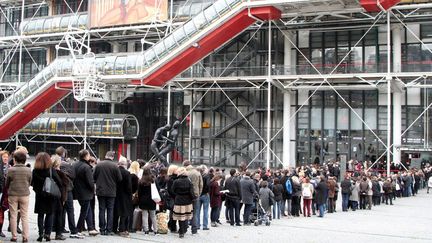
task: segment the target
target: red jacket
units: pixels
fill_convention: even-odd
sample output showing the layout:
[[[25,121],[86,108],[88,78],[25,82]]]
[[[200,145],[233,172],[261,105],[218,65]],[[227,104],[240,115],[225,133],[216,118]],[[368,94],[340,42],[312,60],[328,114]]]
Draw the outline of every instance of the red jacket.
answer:
[[[222,203],[222,193],[220,193],[220,185],[216,182],[218,181],[212,181],[210,185],[210,189],[209,193],[210,197],[210,207],[221,207]]]

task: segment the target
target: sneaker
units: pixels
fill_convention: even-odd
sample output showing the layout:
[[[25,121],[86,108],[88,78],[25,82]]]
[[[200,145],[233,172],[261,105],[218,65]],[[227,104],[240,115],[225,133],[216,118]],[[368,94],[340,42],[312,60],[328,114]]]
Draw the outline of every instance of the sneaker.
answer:
[[[212,222],[211,225],[213,227],[217,227],[217,224],[214,222]]]
[[[129,237],[129,233],[126,231],[122,232],[119,232],[119,236],[124,237]]]
[[[99,234],[100,233],[96,230],[90,230],[89,233],[90,236],[95,236]]]
[[[63,229],[62,233],[65,234],[67,234],[71,232],[65,229]]]
[[[203,230],[209,230],[209,228],[203,228]]]
[[[71,233],[70,238],[79,239],[84,239],[85,238],[84,235],[80,234],[82,233],[78,233],[76,234],[72,234]]]
[[[60,235],[56,235],[55,238],[55,240],[66,240],[66,237],[61,234]]]

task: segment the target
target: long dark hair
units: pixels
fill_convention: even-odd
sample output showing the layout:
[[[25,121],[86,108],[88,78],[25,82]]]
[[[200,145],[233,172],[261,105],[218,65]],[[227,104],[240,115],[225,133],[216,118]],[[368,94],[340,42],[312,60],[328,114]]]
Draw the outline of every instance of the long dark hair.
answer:
[[[150,169],[146,168],[143,170],[143,174],[139,182],[139,184],[144,186],[148,186],[155,181],[154,180],[152,173],[151,175],[151,173]]]

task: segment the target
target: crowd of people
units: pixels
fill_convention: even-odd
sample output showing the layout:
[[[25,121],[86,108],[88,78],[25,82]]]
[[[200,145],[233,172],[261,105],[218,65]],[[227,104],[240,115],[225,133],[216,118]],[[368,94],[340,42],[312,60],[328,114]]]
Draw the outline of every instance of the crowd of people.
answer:
[[[51,233],[55,233],[55,240],[66,240],[65,234],[72,238],[82,239],[86,236],[107,235],[119,235],[127,238],[132,233],[141,232],[152,234],[178,233],[180,238],[184,238],[190,225],[192,234],[221,225],[221,213],[225,215],[226,223],[234,227],[251,225],[260,209],[272,220],[288,217],[313,216],[324,217],[325,213],[335,213],[339,194],[343,212],[370,209],[383,203],[392,205],[397,198],[415,196],[420,188],[432,187],[432,167],[427,163],[423,168],[397,172],[387,176],[378,172],[368,171],[361,167],[355,167],[341,177],[338,163],[319,165],[315,164],[288,169],[251,171],[243,164],[237,169],[230,169],[228,174],[224,169],[199,165],[195,166],[189,161],[184,161],[181,166],[172,164],[167,168],[161,163],[146,163],[142,160],[130,162],[122,155],[117,161],[115,152],[109,151],[101,162],[93,158],[87,150],[79,150],[79,157],[75,162],[67,158],[67,151],[62,147],[57,148],[54,156],[41,151],[37,154],[33,167],[27,163],[28,152],[25,147],[18,147],[11,155],[6,151],[1,151],[0,178],[1,199],[0,204],[0,236],[5,237],[2,229],[6,211],[9,217],[9,230],[12,235],[11,241],[17,241],[18,234],[22,234],[23,242],[29,242],[29,198],[31,188],[35,194],[34,212],[37,216],[38,232],[38,242],[51,240]],[[74,214],[74,200],[79,201],[80,211],[77,221]],[[95,205],[98,205],[98,230],[96,226]],[[17,226],[21,220],[22,230]]]

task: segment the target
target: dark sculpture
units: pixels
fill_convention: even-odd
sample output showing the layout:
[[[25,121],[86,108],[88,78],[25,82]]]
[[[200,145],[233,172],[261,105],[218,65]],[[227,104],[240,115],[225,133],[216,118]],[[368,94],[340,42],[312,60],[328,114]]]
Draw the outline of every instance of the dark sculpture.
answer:
[[[180,121],[175,121],[172,127],[168,124],[163,127],[157,129],[154,136],[151,146],[151,150],[154,155],[152,160],[158,160],[166,167],[170,166],[167,160],[166,155],[173,151],[175,148],[175,144],[177,140],[179,133],[178,129],[181,123]],[[169,135],[165,137],[165,132],[169,131]]]
[[[154,135],[154,137],[151,144],[150,149],[154,155],[152,160],[158,160],[161,146],[165,143],[166,139],[167,139],[166,134],[171,128],[171,126],[170,124],[166,124],[166,125],[157,129]]]

